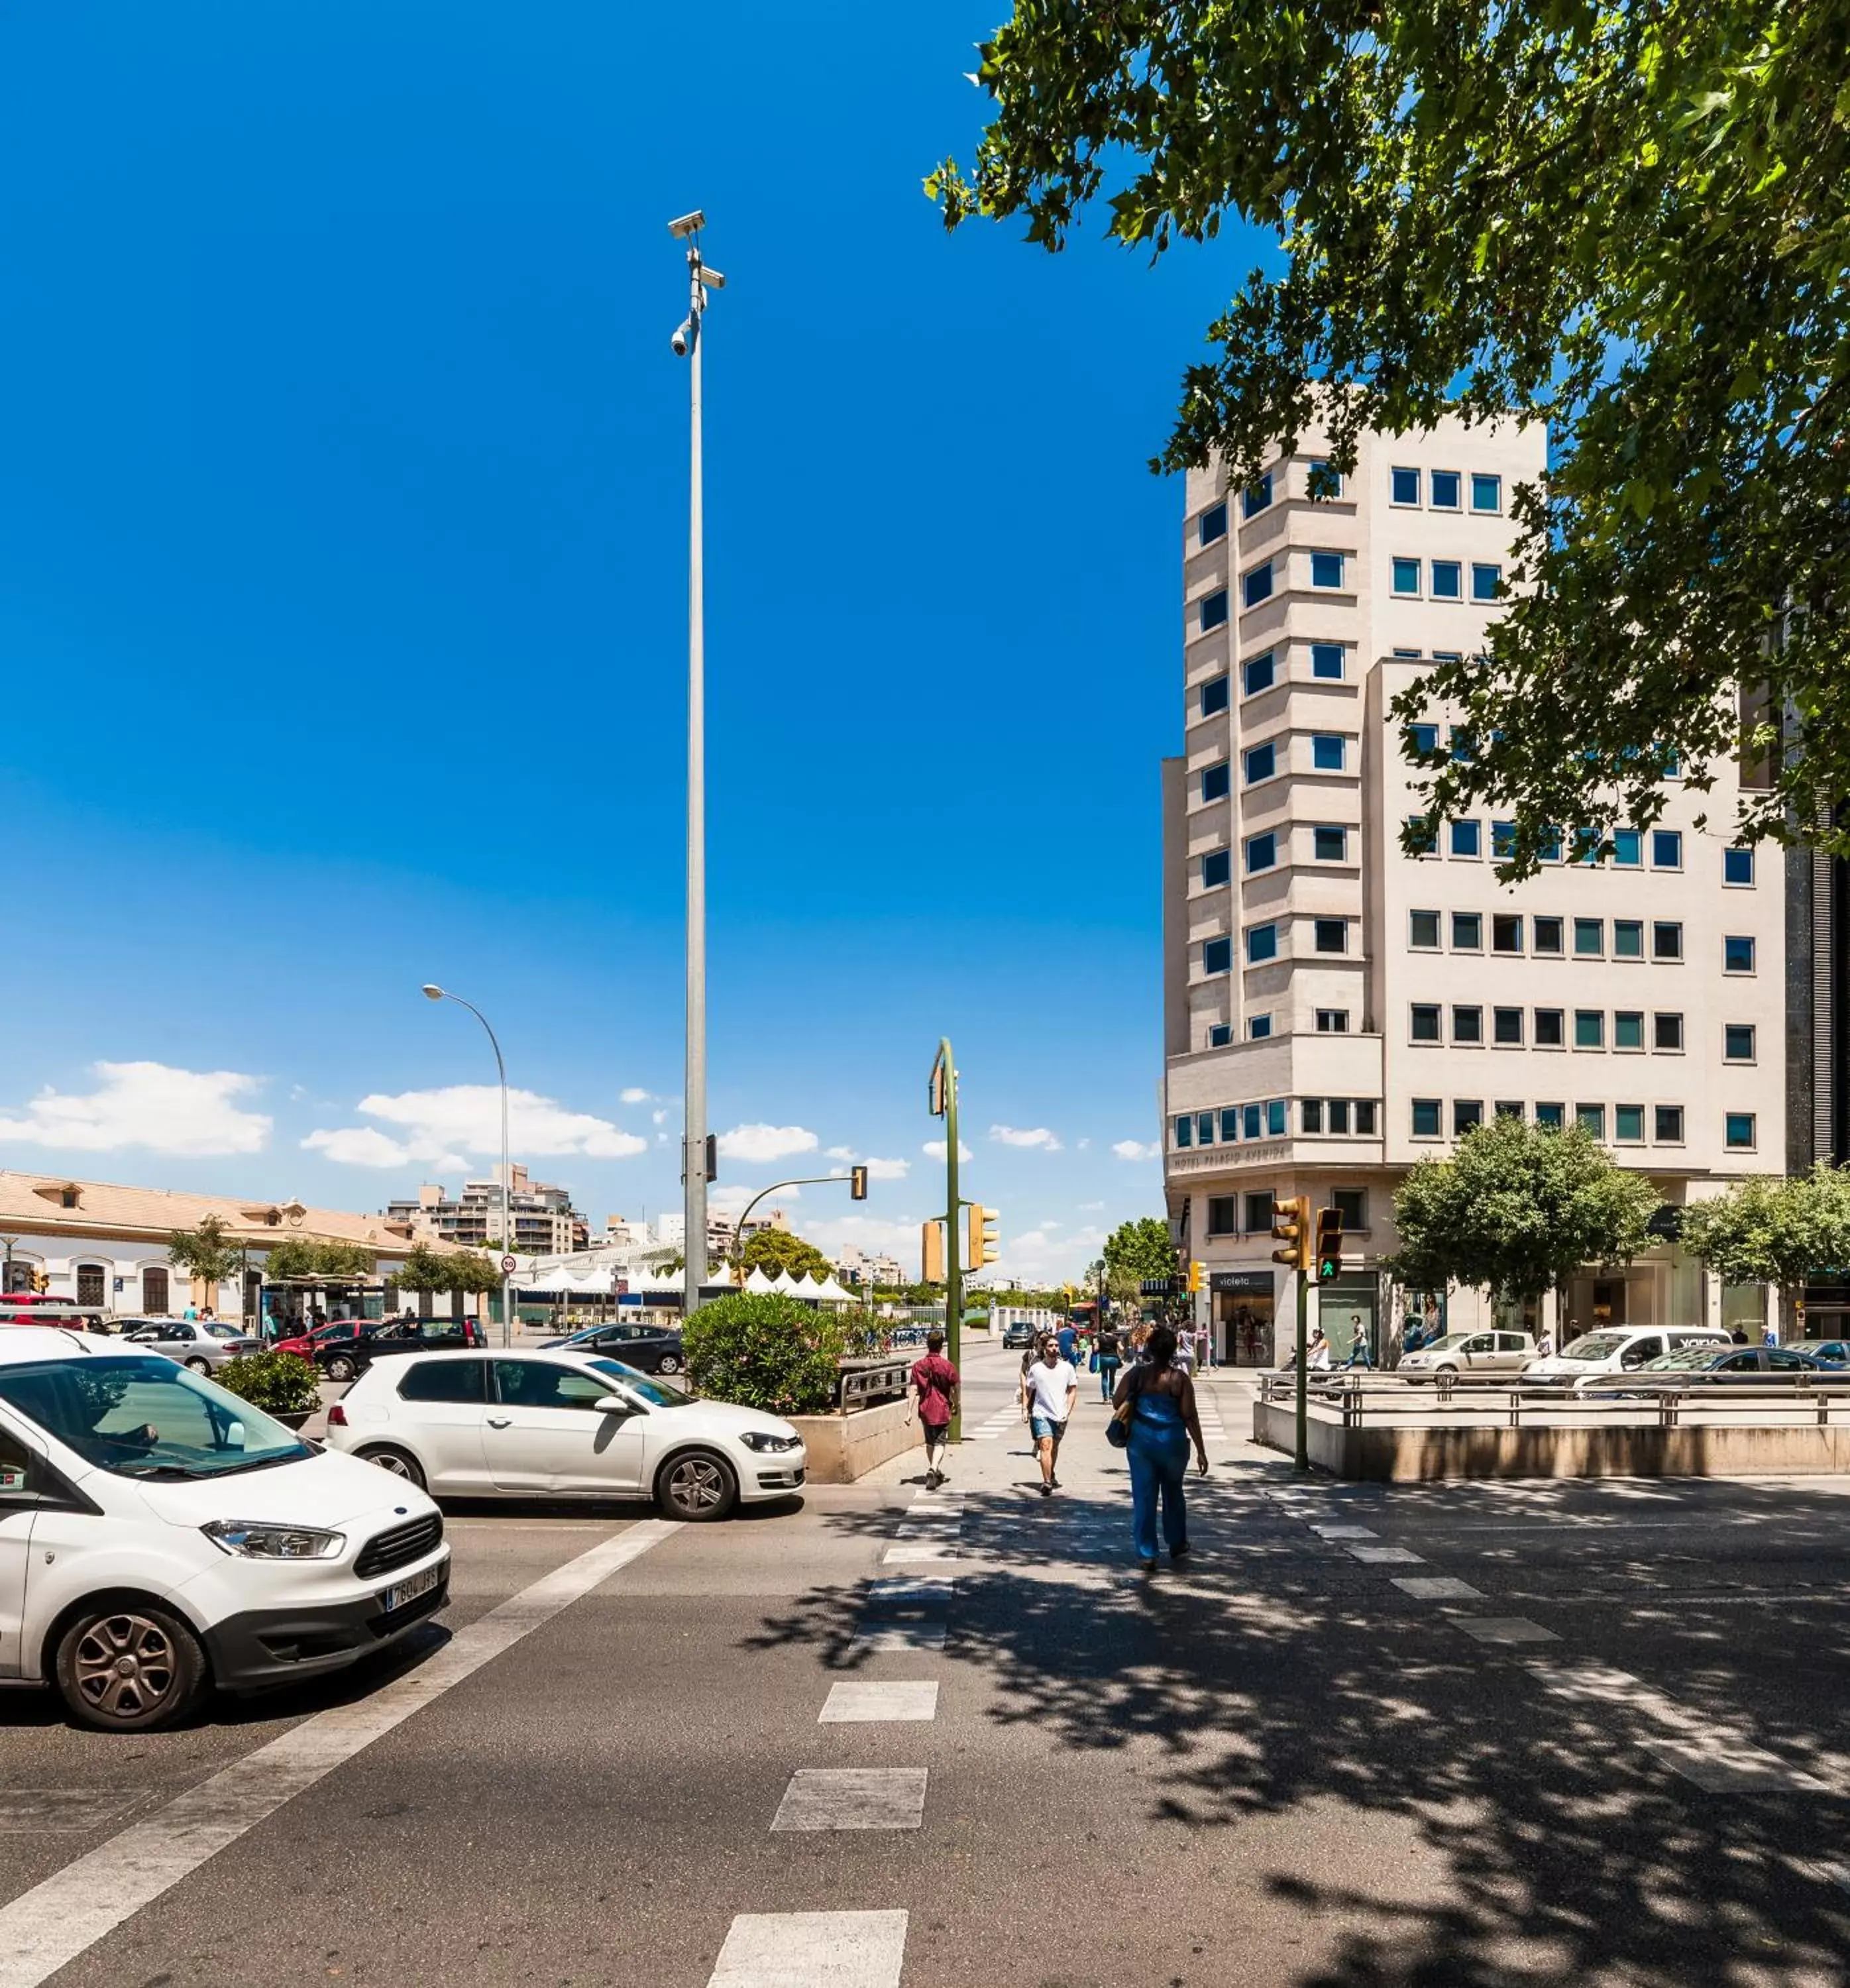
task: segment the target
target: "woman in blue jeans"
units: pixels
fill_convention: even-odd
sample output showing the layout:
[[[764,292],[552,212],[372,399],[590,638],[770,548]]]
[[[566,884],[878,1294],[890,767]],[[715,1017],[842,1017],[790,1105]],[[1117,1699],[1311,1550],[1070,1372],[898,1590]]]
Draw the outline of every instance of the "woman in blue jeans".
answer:
[[[1163,1537],[1173,1560],[1180,1560],[1188,1552],[1184,1483],[1191,1439],[1199,1470],[1206,1474],[1207,1462],[1192,1379],[1173,1365],[1177,1338],[1171,1327],[1159,1325],[1149,1334],[1144,1363],[1131,1369],[1119,1382],[1114,1399],[1118,1408],[1131,1403],[1128,1456],[1132,1486],[1134,1542],[1139,1560],[1148,1567],[1158,1558],[1157,1508],[1160,1497]]]

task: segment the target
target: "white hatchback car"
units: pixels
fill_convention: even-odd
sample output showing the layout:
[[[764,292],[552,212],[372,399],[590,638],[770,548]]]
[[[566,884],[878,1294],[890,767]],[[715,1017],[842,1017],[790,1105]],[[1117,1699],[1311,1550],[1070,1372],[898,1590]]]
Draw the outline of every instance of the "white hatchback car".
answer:
[[[526,1353],[438,1352],[381,1361],[367,1370],[328,1413],[330,1445],[395,1472],[439,1496],[652,1498],[673,1518],[702,1522],[723,1518],[739,1503],[787,1497],[804,1483],[807,1457],[801,1435],[787,1422],[760,1410],[696,1398],[611,1358],[563,1349]]]
[[[73,1717],[96,1729],[125,1733],[171,1725],[186,1715],[213,1683],[235,1691],[284,1683],[341,1668],[391,1644],[446,1603],[450,1562],[440,1512],[422,1492],[317,1448],[208,1378],[160,1354],[74,1332],[33,1327],[0,1332],[0,1679],[54,1682]]]

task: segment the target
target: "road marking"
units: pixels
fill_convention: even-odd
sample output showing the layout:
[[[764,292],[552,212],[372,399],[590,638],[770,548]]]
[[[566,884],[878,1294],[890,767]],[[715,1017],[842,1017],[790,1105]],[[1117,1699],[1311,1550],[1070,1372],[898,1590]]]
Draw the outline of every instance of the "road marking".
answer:
[[[1705,1792],[1728,1794],[1774,1792],[1826,1792],[1826,1783],[1791,1767],[1777,1757],[1752,1746],[1723,1737],[1719,1742],[1711,1739],[1679,1740],[1666,1737],[1644,1740],[1645,1750]]]
[[[1385,1547],[1351,1546],[1345,1549],[1350,1555],[1359,1562],[1368,1564],[1423,1564],[1425,1557],[1404,1547],[1391,1546]]]
[[[234,1763],[0,1908],[0,1988],[36,1988],[79,1954],[309,1787],[474,1673],[681,1527],[672,1521],[643,1520],[566,1563],[458,1631],[428,1659],[357,1703],[330,1707]]]
[[[1478,1641],[1498,1645],[1510,1645],[1560,1641],[1558,1635],[1528,1618],[1460,1616],[1452,1618],[1460,1628]]]
[[[739,1914],[733,1920],[707,1988],[900,1988],[908,1914],[902,1911]]]
[[[948,1561],[958,1561],[962,1557],[960,1548],[952,1543],[915,1542],[890,1547],[883,1557],[883,1564],[890,1565],[936,1564]]]
[[[955,1576],[921,1574],[879,1578],[870,1582],[868,1595],[868,1605],[881,1604],[915,1605],[949,1603],[955,1594]]]
[[[1379,1535],[1371,1528],[1358,1525],[1326,1523],[1312,1523],[1310,1530],[1326,1540],[1375,1540]]]
[[[928,1770],[920,1768],[799,1769],[793,1774],[772,1824],[773,1831],[915,1829],[921,1827]]]
[[[881,1682],[846,1682],[833,1685],[817,1723],[928,1722],[935,1718],[939,1685],[935,1680]]]
[[[868,1625],[857,1631],[850,1641],[850,1652],[915,1652],[943,1649],[947,1634],[946,1625],[942,1621],[934,1622],[897,1621]]]
[[[1483,1598],[1483,1592],[1462,1580],[1448,1577],[1395,1577],[1390,1583],[1415,1598],[1429,1600],[1472,1600]]]

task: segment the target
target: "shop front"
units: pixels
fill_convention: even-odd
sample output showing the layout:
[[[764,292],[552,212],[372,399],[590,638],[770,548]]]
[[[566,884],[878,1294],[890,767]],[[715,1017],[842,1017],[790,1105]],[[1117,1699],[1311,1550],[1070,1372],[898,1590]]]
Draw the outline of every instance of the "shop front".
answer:
[[[1381,1363],[1381,1345],[1377,1325],[1379,1298],[1378,1281],[1373,1273],[1348,1273],[1319,1285],[1316,1290],[1318,1320],[1330,1344],[1332,1363],[1341,1364],[1351,1361],[1358,1342],[1368,1349],[1367,1357],[1374,1364]]]
[[[1269,1367],[1278,1364],[1274,1349],[1276,1300],[1274,1273],[1270,1269],[1214,1270],[1210,1276],[1216,1358],[1222,1363],[1247,1367]]]

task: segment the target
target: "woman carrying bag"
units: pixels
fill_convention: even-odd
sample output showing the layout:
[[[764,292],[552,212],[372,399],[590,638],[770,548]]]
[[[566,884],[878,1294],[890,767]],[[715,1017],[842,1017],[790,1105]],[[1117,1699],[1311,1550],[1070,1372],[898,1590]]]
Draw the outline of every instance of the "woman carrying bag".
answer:
[[[1114,1396],[1114,1415],[1108,1439],[1127,1450],[1132,1486],[1134,1545],[1139,1560],[1147,1568],[1158,1560],[1157,1507],[1160,1499],[1162,1536],[1173,1560],[1179,1561],[1189,1553],[1184,1483],[1191,1440],[1199,1471],[1206,1474],[1207,1460],[1191,1378],[1174,1365],[1176,1337],[1171,1327],[1158,1325],[1150,1332],[1145,1362],[1123,1374]]]

